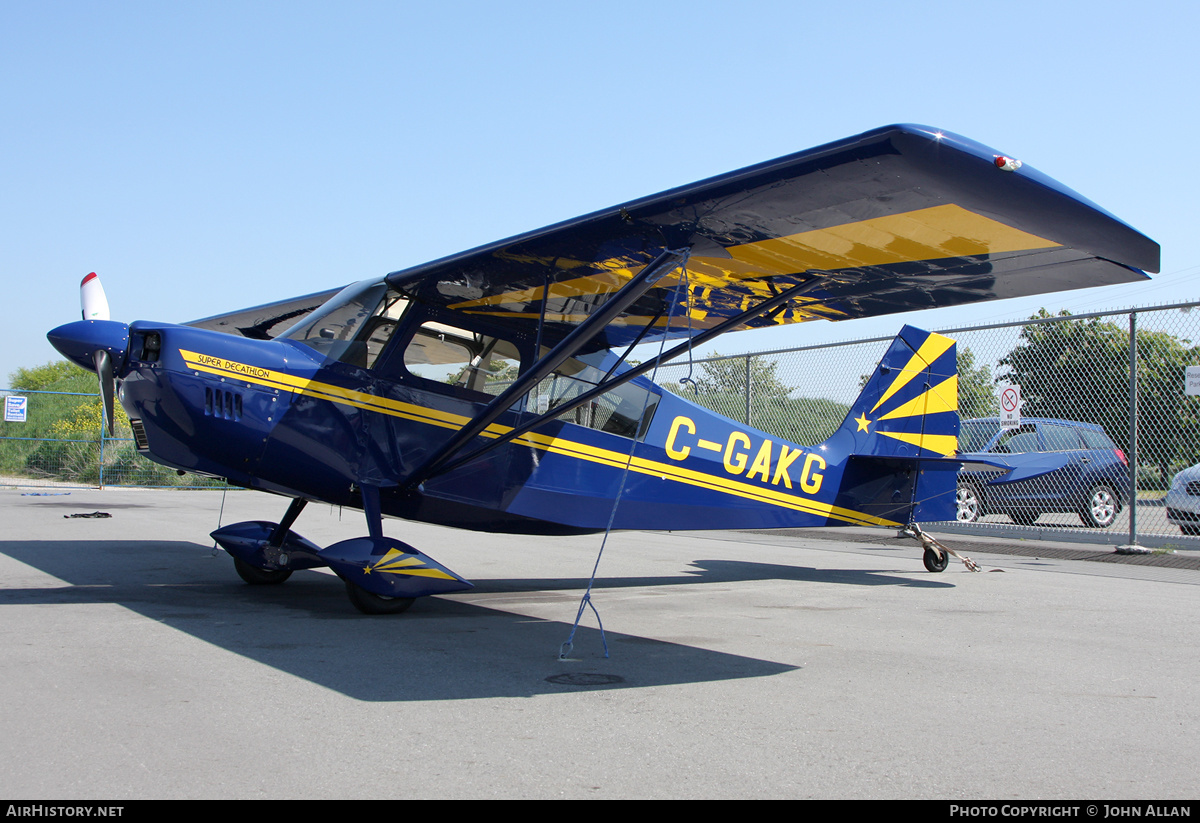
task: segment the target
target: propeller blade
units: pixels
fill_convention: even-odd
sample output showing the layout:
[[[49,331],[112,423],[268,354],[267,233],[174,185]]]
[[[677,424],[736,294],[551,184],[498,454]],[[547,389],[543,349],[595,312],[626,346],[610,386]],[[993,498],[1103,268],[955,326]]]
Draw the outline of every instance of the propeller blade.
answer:
[[[115,383],[112,359],[108,351],[103,349],[97,349],[93,354],[93,360],[99,380],[100,391],[103,403],[104,419],[109,437],[114,436],[114,409]]]
[[[97,274],[93,272],[85,276],[81,282],[80,293],[83,320],[110,320],[110,312],[108,302],[103,287]]]

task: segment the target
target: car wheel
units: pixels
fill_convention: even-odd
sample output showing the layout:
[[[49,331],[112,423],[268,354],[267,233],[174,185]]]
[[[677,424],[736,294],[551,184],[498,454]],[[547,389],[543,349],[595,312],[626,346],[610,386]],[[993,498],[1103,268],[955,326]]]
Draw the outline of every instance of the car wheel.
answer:
[[[1086,506],[1079,514],[1085,526],[1095,528],[1107,528],[1112,525],[1115,520],[1119,508],[1115,494],[1109,486],[1100,485],[1092,489],[1089,495]]]
[[[976,522],[983,514],[983,509],[981,499],[975,487],[967,483],[958,484],[956,495],[956,521],[961,522]]]

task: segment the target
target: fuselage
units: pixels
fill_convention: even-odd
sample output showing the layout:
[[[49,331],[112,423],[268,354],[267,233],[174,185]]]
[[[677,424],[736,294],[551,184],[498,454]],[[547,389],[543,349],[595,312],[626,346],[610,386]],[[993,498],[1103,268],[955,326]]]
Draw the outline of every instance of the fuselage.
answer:
[[[378,348],[364,356],[345,356],[369,329],[369,321],[352,332],[325,325],[305,339],[256,340],[183,326],[140,322],[131,325],[119,396],[136,430],[140,450],[153,460],[181,470],[228,478],[234,484],[285,495],[361,507],[363,486],[378,487],[384,514],[477,529],[538,533],[622,528],[697,529],[863,524],[897,525],[885,510],[895,483],[880,470],[850,465],[856,436],[845,426],[823,444],[807,447],[784,441],[711,412],[639,378],[461,466],[405,489],[405,483],[433,451],[483,410],[505,382],[533,358],[526,340],[490,338],[487,323],[465,330],[413,307],[405,307]],[[600,352],[576,359],[486,429],[477,441],[484,444],[596,381],[613,356]],[[336,341],[340,334],[350,345],[313,346],[311,341]],[[862,475],[846,486],[848,468]]]

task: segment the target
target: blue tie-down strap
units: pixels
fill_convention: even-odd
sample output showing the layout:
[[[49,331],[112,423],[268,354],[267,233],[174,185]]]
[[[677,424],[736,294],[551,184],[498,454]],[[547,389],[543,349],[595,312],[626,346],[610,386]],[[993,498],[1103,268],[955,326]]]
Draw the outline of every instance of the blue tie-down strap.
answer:
[[[411,546],[389,537],[359,537],[333,544],[322,551],[321,556],[339,576],[371,593],[386,597],[407,598],[456,592],[474,588],[472,584]]]

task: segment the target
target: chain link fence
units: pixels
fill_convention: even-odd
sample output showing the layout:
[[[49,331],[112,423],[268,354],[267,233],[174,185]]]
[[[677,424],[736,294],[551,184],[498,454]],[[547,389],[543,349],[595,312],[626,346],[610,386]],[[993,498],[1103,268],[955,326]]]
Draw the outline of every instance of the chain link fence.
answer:
[[[956,521],[937,525],[965,531],[1000,531],[1034,527],[1042,536],[1083,537],[1095,542],[1132,543],[1141,538],[1200,536],[1200,399],[1185,392],[1187,367],[1200,365],[1200,319],[1199,302],[1083,315],[1043,314],[1028,321],[940,331],[958,342],[961,451],[993,454],[1015,465],[1045,452],[1063,452],[1067,465],[1049,475],[1012,484],[990,484],[998,473],[960,472]],[[837,429],[891,337],[674,363],[658,370],[658,381],[670,390],[735,420],[803,445],[817,445]],[[1000,395],[1005,388],[1015,389],[1020,402],[1020,426],[1001,429]]]
[[[961,451],[993,454],[1015,465],[1030,455],[1061,451],[1067,459],[1065,467],[1043,477],[1006,485],[991,484],[988,472],[962,472],[959,479],[956,521],[938,525],[976,532],[1035,527],[1042,536],[1085,535],[1090,542],[1125,543],[1144,537],[1200,538],[1200,398],[1184,391],[1188,366],[1200,366],[1200,302],[1080,315],[1043,315],[1025,322],[940,330],[958,342]],[[657,370],[660,385],[728,417],[800,445],[814,446],[834,433],[892,337],[672,363]],[[0,485],[150,486],[199,487],[223,482],[174,472],[138,455],[122,412],[113,438],[103,432],[99,397],[92,393],[4,390],[6,414],[0,425]],[[1000,395],[1007,386],[1020,391],[1020,426],[1001,428]]]
[[[119,410],[113,437],[108,436],[103,426],[101,401],[97,393],[1,389],[0,395],[4,395],[5,415],[0,424],[0,486],[33,487],[98,487],[113,486],[198,488],[224,485],[223,481],[191,475],[181,475],[142,456],[136,450],[127,418]]]

